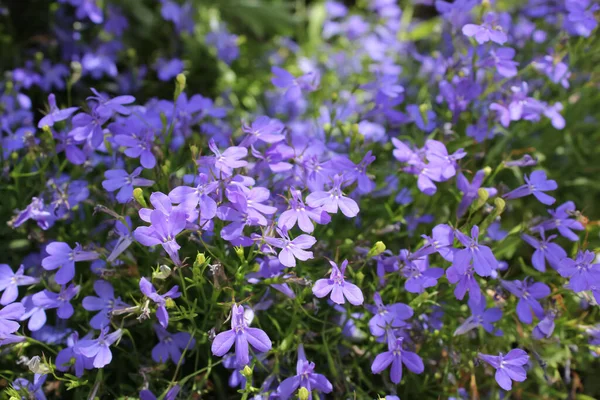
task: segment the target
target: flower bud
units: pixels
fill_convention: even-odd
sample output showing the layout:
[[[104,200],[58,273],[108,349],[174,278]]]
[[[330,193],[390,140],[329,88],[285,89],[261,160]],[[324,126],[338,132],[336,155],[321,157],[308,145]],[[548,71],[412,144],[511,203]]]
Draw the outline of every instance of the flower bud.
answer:
[[[503,212],[505,208],[506,203],[505,200],[499,197],[493,200],[496,207],[496,209],[494,213],[497,216],[501,215]]]
[[[475,202],[473,203],[472,210],[475,211],[479,209],[484,206],[489,198],[489,194],[487,190],[483,188],[479,188],[477,192],[478,196]]]
[[[172,308],[175,306],[175,302],[172,298],[168,297],[165,300],[165,305],[167,309]]]
[[[133,196],[136,201],[143,207],[147,207],[147,203],[146,202],[143,194],[143,190],[140,188],[135,188],[133,192]]]
[[[382,253],[386,250],[386,245],[381,241],[377,241],[369,251],[367,255],[368,258],[374,257],[381,254]]]
[[[176,101],[177,99],[181,93],[185,90],[186,84],[186,78],[184,74],[180,73],[176,76],[176,85],[174,97]]]
[[[206,259],[204,253],[202,253],[198,252],[196,259],[193,265],[194,268],[198,268],[203,265],[206,261]]]
[[[239,372],[243,375],[248,381],[250,379],[253,373],[252,369],[247,365]]]
[[[486,177],[490,175],[492,172],[492,168],[488,166],[487,166],[483,168],[484,174]]]

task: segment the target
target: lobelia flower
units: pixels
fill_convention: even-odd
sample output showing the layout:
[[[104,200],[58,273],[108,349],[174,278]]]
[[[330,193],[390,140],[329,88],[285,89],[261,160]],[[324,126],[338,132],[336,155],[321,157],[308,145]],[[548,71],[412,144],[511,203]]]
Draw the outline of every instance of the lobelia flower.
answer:
[[[176,241],[176,236],[186,228],[186,214],[184,210],[172,209],[168,216],[163,213],[163,211],[157,209],[150,212],[150,218],[151,226],[144,226],[136,228],[132,235],[137,241],[146,246],[154,246],[160,244],[167,253],[173,262],[177,265],[181,264],[178,252],[180,248]]]
[[[46,246],[46,251],[49,255],[42,260],[42,267],[46,270],[52,270],[59,269],[54,278],[57,284],[64,285],[71,281],[75,275],[75,262],[95,260],[99,258],[99,254],[94,251],[84,251],[80,245],[76,244],[75,248],[71,249],[67,243],[61,242],[52,242]]]
[[[580,238],[571,230],[584,230],[584,226],[576,219],[572,219],[570,218],[577,215],[575,205],[572,201],[568,201],[553,210],[547,210],[551,217],[549,220],[543,222],[531,229],[534,231],[539,231],[542,229],[546,231],[557,229],[561,235],[572,241],[576,241]]]
[[[24,304],[18,303],[13,303],[3,307],[0,311],[0,333],[5,335],[13,333],[19,329],[20,325],[17,321],[22,317],[25,312]]]
[[[159,362],[166,363],[170,358],[176,365],[179,364],[182,357],[182,351],[194,347],[196,341],[186,332],[180,332],[173,334],[170,333],[160,325],[154,324],[153,326],[156,334],[159,338],[159,342],[152,350],[152,357],[155,362]]]
[[[36,306],[33,302],[32,295],[27,295],[20,301],[24,308],[24,312],[18,320],[23,321],[29,319],[27,327],[33,332],[37,331],[44,327],[47,321],[47,318],[45,310],[43,307]]]
[[[482,25],[467,24],[462,27],[462,33],[469,37],[474,37],[478,44],[482,44],[491,41],[501,45],[505,43],[508,39],[507,35],[498,24],[498,19],[495,13],[489,12],[484,16]]]
[[[450,246],[453,246],[455,234],[455,230],[450,226],[446,224],[439,224],[433,228],[431,237],[422,234],[422,238],[426,240],[426,248],[419,249],[415,254],[422,255],[427,255],[436,252],[442,256],[446,260],[452,262],[454,255],[454,249]]]
[[[112,123],[108,125],[108,129],[114,134],[114,141],[117,145],[125,147],[124,153],[127,157],[134,158],[138,158],[142,167],[146,169],[151,169],[155,167],[157,161],[155,156],[152,151],[155,134],[153,128],[148,123],[135,117],[126,118],[126,124],[116,123]]]
[[[390,327],[393,330],[407,326],[406,320],[413,316],[413,309],[404,303],[398,303],[387,305],[384,304],[379,293],[377,291],[374,295],[374,299],[375,305],[366,305],[367,308],[374,316],[370,319],[368,324],[371,334],[376,337],[382,337]]]
[[[302,98],[302,91],[311,92],[316,90],[318,86],[320,78],[318,72],[311,72],[297,78],[287,71],[274,65],[271,70],[274,76],[271,80],[272,84],[277,87],[285,90],[284,98],[289,102],[296,102]]]
[[[109,282],[102,280],[97,280],[94,284],[94,290],[98,297],[94,296],[87,296],[83,299],[82,304],[83,308],[88,311],[99,311],[90,321],[90,326],[95,329],[100,329],[104,326],[109,326],[112,312],[130,306],[122,301],[120,297],[115,297],[113,286]]]
[[[529,357],[525,351],[520,349],[514,349],[505,355],[501,353],[497,356],[488,355],[480,353],[479,352],[478,357],[496,369],[495,379],[501,388],[508,391],[512,389],[512,381],[522,382],[526,380],[526,370],[522,367],[527,364],[529,360]]]
[[[243,148],[251,145],[258,141],[260,141],[271,144],[279,142],[285,139],[283,132],[285,128],[284,124],[280,121],[276,119],[272,119],[266,116],[260,116],[253,121],[252,125],[242,124],[242,131],[247,134],[240,144]]]
[[[457,188],[463,193],[463,197],[457,209],[457,216],[462,217],[466,212],[468,208],[478,197],[478,192],[485,178],[485,170],[479,170],[475,175],[471,183],[467,179],[462,173],[459,173],[457,177]],[[491,198],[497,194],[497,190],[494,188],[484,188],[488,193]]]
[[[169,317],[166,305],[168,300],[174,299],[180,297],[181,293],[178,290],[178,285],[173,286],[171,289],[162,295],[159,295],[150,281],[143,277],[142,276],[139,283],[140,291],[147,297],[157,304],[158,307],[156,313],[157,318],[161,326],[164,328],[168,327]]]
[[[45,125],[51,127],[56,123],[68,119],[73,113],[79,109],[78,107],[72,107],[60,110],[57,105],[55,96],[52,92],[48,97],[48,101],[50,109],[47,115],[44,116],[38,123],[38,128],[42,129]]]
[[[568,13],[565,21],[564,22],[565,27],[570,33],[585,37],[589,37],[598,24],[594,14],[600,9],[600,5],[590,0],[567,0],[565,3],[565,7]]]
[[[278,219],[278,227],[290,231],[297,223],[299,228],[306,233],[312,233],[314,229],[313,221],[319,224],[327,224],[332,220],[329,214],[321,208],[313,208],[308,206],[303,202],[301,192],[293,188],[291,190],[290,209],[283,212]]]
[[[19,378],[15,379],[12,383],[12,387],[18,392],[23,395],[20,398],[25,399],[46,400],[46,397],[43,386],[48,376],[47,374],[34,374],[33,382],[29,382],[26,378]],[[29,397],[25,397],[26,394]]]
[[[520,64],[516,61],[512,61],[515,55],[515,50],[508,47],[504,47],[496,49],[491,49],[489,52],[489,56],[479,64],[484,67],[495,67],[499,75],[505,78],[510,78],[517,75],[517,66]]]
[[[312,399],[312,392],[316,390],[323,393],[330,393],[333,389],[332,385],[325,376],[314,372],[315,367],[315,363],[307,360],[305,354],[303,345],[301,343],[298,347],[298,357],[295,376],[289,377],[282,381],[278,387],[276,393],[279,399],[284,400],[290,399],[299,388],[305,388],[309,394],[309,400]]]
[[[81,286],[76,286],[71,284],[68,286],[62,286],[59,293],[52,292],[46,289],[41,292],[34,294],[32,297],[33,304],[46,310],[57,308],[57,316],[62,319],[68,319],[74,314],[74,309],[70,302],[79,292]]]
[[[32,285],[39,282],[39,278],[32,277],[24,275],[24,267],[22,264],[15,273],[9,265],[5,264],[0,264],[0,292],[5,291],[0,299],[0,305],[6,305],[15,301],[18,296],[18,286]]]
[[[236,360],[239,366],[246,366],[249,362],[249,343],[257,352],[266,352],[270,350],[272,346],[271,340],[263,330],[249,327],[247,322],[244,317],[244,308],[240,305],[233,304],[231,314],[231,330],[219,333],[215,338],[212,344],[211,348],[213,355],[221,357],[227,353],[235,343],[235,352]]]
[[[155,66],[159,80],[164,81],[168,81],[175,77],[184,70],[184,62],[177,58],[167,60],[160,58]]]
[[[240,160],[248,155],[248,148],[236,146],[231,146],[221,153],[213,139],[209,140],[209,149],[216,155],[213,157],[204,157],[202,158],[214,160],[214,167],[226,176],[231,176],[233,173],[233,169],[248,166],[248,161]]]
[[[481,290],[474,275],[475,273],[473,266],[468,266],[466,270],[461,270],[453,265],[446,270],[446,275],[449,283],[456,284],[454,292],[455,297],[461,301],[468,290],[470,296],[475,302],[479,302],[481,298]]]
[[[220,23],[218,28],[208,33],[205,37],[206,43],[216,48],[218,58],[227,64],[230,64],[239,57],[238,36],[230,33],[224,23]]]
[[[554,321],[556,317],[556,313],[552,311],[547,312],[543,319],[539,322],[533,330],[532,335],[535,339],[540,340],[544,338],[549,338],[552,334],[555,328],[555,323]]]
[[[411,293],[423,293],[426,288],[437,286],[437,280],[444,275],[444,268],[429,268],[429,259],[426,255],[425,257],[413,260],[406,267],[402,269],[402,274],[408,278],[405,284],[405,289]]]
[[[484,328],[487,332],[501,337],[503,334],[502,330],[494,328],[493,324],[502,318],[502,311],[498,308],[492,308],[486,309],[485,299],[481,299],[478,301],[474,301],[471,297],[468,302],[468,305],[471,311],[471,316],[466,319],[454,332],[454,336],[461,335],[466,333],[480,326]]]
[[[517,280],[509,281],[501,280],[501,285],[512,294],[519,299],[516,309],[519,320],[524,323],[529,324],[533,322],[532,311],[541,320],[544,316],[544,310],[538,300],[550,295],[551,291],[549,287],[546,284],[538,282],[533,282],[530,278],[526,278],[522,281]]]
[[[540,228],[539,232],[541,237],[541,241],[527,234],[522,234],[521,238],[530,245],[536,249],[532,256],[532,264],[538,271],[545,272],[546,270],[546,260],[551,267],[557,270],[560,268],[561,263],[567,256],[566,252],[560,245],[550,242],[556,238],[556,235],[551,235],[546,239],[544,230]]]
[[[341,189],[343,177],[339,174],[334,176],[333,187],[328,191],[316,191],[308,195],[305,202],[311,207],[316,208],[321,208],[329,213],[337,213],[338,209],[339,208],[345,216],[351,218],[356,216],[359,212],[359,208],[357,204],[353,199],[344,196],[344,194]]]
[[[71,361],[74,360],[75,375],[79,377],[83,376],[84,370],[89,370],[93,369],[93,359],[85,356],[81,353],[80,348],[79,334],[76,331],[67,338],[67,347],[61,350],[56,357],[55,362],[57,370],[64,372],[69,372]],[[88,334],[84,339],[89,339],[92,334]]]
[[[561,57],[557,58],[551,54],[543,57],[532,62],[533,67],[539,71],[545,73],[552,82],[561,84],[565,89],[569,88],[569,80],[571,73],[568,68],[567,64],[561,61]]]
[[[100,336],[96,339],[84,339],[79,342],[79,352],[86,357],[93,359],[92,365],[96,368],[102,368],[110,363],[112,359],[112,354],[109,347],[121,338],[121,328],[109,334],[108,335],[108,327],[106,327],[101,329]]]
[[[170,200],[174,203],[179,203],[186,209],[194,209],[199,206],[200,210],[200,215],[202,219],[209,220],[213,218],[216,214],[217,209],[217,205],[214,199],[209,195],[217,190],[220,182],[216,181],[209,182],[209,177],[205,174],[200,174],[197,180],[198,182],[197,187],[184,186],[180,186],[173,189],[168,195]]]
[[[402,363],[413,373],[420,374],[424,371],[424,365],[422,360],[416,353],[404,350],[402,346],[404,338],[388,338],[388,350],[376,356],[376,357],[371,366],[371,370],[373,374],[378,374],[389,367],[391,363],[390,378],[393,383],[398,384],[402,381]]]
[[[427,111],[423,112],[419,106],[420,105],[412,104],[406,107],[406,111],[411,118],[411,121],[415,123],[417,127],[427,133],[431,132],[435,129],[436,125],[436,115],[434,111],[429,109]]]
[[[131,224],[132,226],[131,220],[128,215],[125,219],[125,223],[119,220],[115,221],[115,226],[113,231],[119,236],[111,252],[105,261],[112,263],[133,243],[134,239],[130,229]]]
[[[108,121],[109,117],[98,114],[96,107],[90,111],[90,114],[82,112],[76,115],[71,120],[73,128],[68,134],[68,135],[73,137],[76,141],[84,141],[89,142],[92,148],[96,149],[103,143],[104,137],[104,131],[102,127],[103,124]]]
[[[165,395],[163,399],[164,400],[175,400],[177,396],[180,391],[180,387],[179,385],[175,385],[169,389]],[[140,396],[140,400],[157,400],[157,397],[149,390],[145,389],[145,390],[140,391],[139,396]]]
[[[117,96],[112,99],[101,94],[96,89],[90,88],[94,95],[87,98],[87,100],[96,101],[95,111],[101,116],[111,118],[114,114],[131,115],[131,110],[124,106],[135,101],[135,97],[128,95]]]
[[[368,151],[359,164],[354,164],[351,160],[346,157],[339,157],[333,160],[332,159],[334,168],[341,167],[344,171],[343,175],[344,181],[344,185],[348,186],[357,181],[357,192],[360,194],[366,194],[371,192],[375,189],[376,185],[373,181],[367,174],[366,169],[376,158],[371,151]]]
[[[591,264],[596,260],[596,254],[591,251],[588,250],[584,251],[579,251],[575,259],[566,258],[561,261],[558,271],[561,276],[570,278],[569,287],[575,292],[579,292],[589,290],[593,287],[597,287],[600,286],[600,263]]]
[[[113,192],[118,189],[119,191],[116,197],[117,201],[123,204],[128,202],[133,196],[134,186],[139,187],[146,187],[154,185],[154,181],[142,178],[138,178],[142,171],[142,167],[137,167],[130,175],[126,170],[120,169],[113,169],[105,171],[104,175],[106,179],[102,182],[102,186],[109,192]]]
[[[556,190],[558,186],[555,180],[547,180],[546,173],[542,170],[533,171],[530,176],[524,175],[525,184],[502,196],[507,199],[515,199],[533,194],[540,202],[546,205],[551,205],[557,200],[543,192]]]
[[[330,299],[337,304],[344,304],[346,299],[352,304],[357,306],[362,304],[364,300],[363,294],[359,287],[345,280],[344,275],[346,269],[348,265],[348,261],[344,260],[339,269],[336,263],[330,260],[330,262],[332,269],[329,279],[320,279],[316,281],[312,289],[314,295],[319,298],[323,298],[331,293]]]
[[[277,229],[277,231],[281,238],[276,238],[267,236],[264,238],[267,243],[274,247],[282,249],[279,253],[278,257],[281,263],[282,264],[287,267],[296,267],[296,259],[303,261],[313,258],[313,252],[305,250],[313,246],[316,242],[315,238],[309,235],[303,234],[291,240],[285,228],[283,230]]]
[[[470,238],[458,230],[455,231],[455,237],[467,248],[456,251],[453,258],[453,262],[452,266],[456,269],[458,273],[463,274],[467,271],[470,265],[472,265],[476,273],[481,276],[490,276],[493,270],[497,268],[498,262],[489,247],[478,243],[479,231],[479,227],[476,225],[471,228],[471,236]]]

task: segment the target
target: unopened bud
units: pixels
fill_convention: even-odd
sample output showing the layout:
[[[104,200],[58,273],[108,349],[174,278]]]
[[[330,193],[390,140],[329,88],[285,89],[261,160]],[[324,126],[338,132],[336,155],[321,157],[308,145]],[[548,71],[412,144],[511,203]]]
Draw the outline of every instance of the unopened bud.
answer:
[[[484,174],[486,177],[490,175],[492,172],[492,168],[488,166],[487,166],[483,168]]]
[[[167,309],[175,307],[175,302],[172,298],[168,297],[165,300],[165,305]]]
[[[386,249],[386,245],[381,241],[377,241],[369,251],[367,257],[369,258],[377,256],[384,252]]]
[[[505,208],[506,202],[501,198],[499,197],[494,200],[495,207],[496,205],[496,209],[494,212],[495,215],[498,216],[502,214]]]
[[[202,253],[198,252],[196,259],[193,265],[194,268],[198,268],[203,265],[206,261],[206,257],[205,257],[204,253]]]
[[[252,376],[253,372],[251,368],[247,365],[239,372],[248,380]]]
[[[185,90],[186,84],[186,78],[184,74],[180,73],[176,76],[176,83],[175,96],[174,96],[176,101],[177,99],[181,93]]]
[[[147,207],[147,204],[144,197],[143,190],[140,188],[135,188],[133,192],[133,196],[136,201],[143,207]]]
[[[484,206],[489,198],[489,194],[487,190],[483,188],[479,188],[477,192],[478,196],[472,207],[473,211],[475,211],[479,209]]]

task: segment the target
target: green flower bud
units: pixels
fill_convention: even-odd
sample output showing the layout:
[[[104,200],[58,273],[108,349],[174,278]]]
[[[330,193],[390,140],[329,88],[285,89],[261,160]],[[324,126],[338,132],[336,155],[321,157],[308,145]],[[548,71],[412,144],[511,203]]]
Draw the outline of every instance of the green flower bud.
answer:
[[[301,400],[308,400],[310,395],[309,391],[304,387],[301,387],[298,392],[298,399]]]
[[[202,253],[198,252],[197,255],[196,259],[193,265],[194,268],[198,268],[206,262],[206,259],[204,253]]]
[[[135,188],[133,192],[133,196],[136,201],[143,207],[147,208],[148,207],[144,197],[143,190],[140,188]]]
[[[369,258],[374,257],[381,254],[382,253],[386,250],[386,245],[381,241],[377,241],[369,251],[367,257]]]
[[[253,373],[252,369],[251,369],[247,364],[240,373],[247,379],[250,379]]]
[[[185,90],[186,84],[186,78],[184,74],[181,73],[176,76],[176,85],[174,97],[176,101],[177,99],[181,93]]]

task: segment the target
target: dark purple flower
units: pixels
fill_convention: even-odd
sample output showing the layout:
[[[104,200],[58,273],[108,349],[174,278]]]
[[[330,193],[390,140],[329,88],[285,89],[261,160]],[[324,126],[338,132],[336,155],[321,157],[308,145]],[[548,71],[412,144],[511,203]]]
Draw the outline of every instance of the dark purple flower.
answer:
[[[298,347],[298,357],[295,376],[289,377],[282,381],[277,389],[278,398],[282,400],[289,400],[300,387],[307,389],[310,398],[312,392],[316,391],[324,393],[329,393],[333,391],[333,386],[327,379],[325,376],[314,372],[315,367],[315,363],[307,360],[302,343]]]
[[[162,295],[158,294],[152,283],[142,276],[139,283],[140,291],[158,306],[156,313],[157,318],[161,326],[164,328],[168,327],[169,317],[166,305],[168,300],[174,299],[180,297],[181,293],[178,289],[179,287],[176,285]]]
[[[99,311],[90,321],[90,326],[96,329],[100,329],[105,326],[109,326],[112,313],[113,311],[129,306],[122,301],[120,297],[115,297],[113,286],[108,282],[103,280],[99,280],[94,283],[94,290],[98,297],[94,296],[87,296],[83,299],[82,304],[83,308],[88,311]]]
[[[330,299],[337,304],[344,304],[346,299],[352,304],[357,306],[362,304],[364,300],[363,294],[359,287],[345,280],[344,274],[348,264],[348,260],[344,260],[339,269],[335,262],[329,261],[332,269],[329,279],[320,279],[316,281],[312,289],[314,295],[319,298],[323,298],[331,293]]]
[[[154,140],[154,131],[147,123],[135,117],[131,117],[126,120],[127,124],[117,123],[112,123],[107,128],[115,135],[114,138],[115,143],[126,148],[124,154],[128,157],[140,159],[140,164],[147,169],[152,169],[156,164],[156,158],[152,151]]]
[[[481,290],[474,275],[475,273],[473,266],[469,266],[466,270],[459,269],[453,265],[445,271],[449,283],[456,284],[454,292],[455,297],[461,301],[468,290],[471,299],[476,302],[479,302],[481,298]]]
[[[215,338],[211,347],[213,355],[223,357],[231,348],[235,344],[235,354],[238,365],[243,366],[249,364],[249,343],[257,352],[266,352],[270,350],[272,346],[271,340],[263,330],[249,327],[247,322],[244,317],[244,308],[240,305],[233,304],[231,314],[231,330],[219,333]]]
[[[567,201],[555,209],[557,210],[548,210],[551,218],[530,229],[534,231],[540,231],[542,228],[545,232],[556,228],[561,235],[572,241],[576,241],[580,238],[571,230],[584,230],[584,226],[576,219],[571,218],[577,215],[575,204],[572,201]]]
[[[24,275],[24,267],[22,264],[15,273],[9,265],[5,264],[0,264],[0,292],[4,290],[4,292],[0,300],[0,305],[6,305],[15,301],[18,296],[18,286],[32,285],[39,282],[39,278],[32,277]]]
[[[529,357],[525,351],[520,349],[514,349],[504,356],[501,352],[498,356],[486,355],[479,352],[478,357],[489,364],[496,369],[495,378],[500,387],[507,391],[512,389],[512,381],[522,382],[526,380],[526,370],[522,367],[527,364],[529,360]]]
[[[64,372],[69,371],[71,361],[74,360],[75,375],[79,377],[83,376],[84,370],[90,370],[94,368],[93,359],[85,356],[81,353],[80,348],[79,334],[75,331],[67,340],[67,347],[61,350],[56,357],[55,362],[57,370]],[[88,334],[84,339],[89,339],[92,334]]]
[[[12,387],[17,391],[22,394],[23,394],[22,399],[46,400],[46,397],[43,386],[48,376],[49,375],[43,374],[34,374],[33,382],[29,382],[26,378],[19,378],[15,379],[12,383]],[[25,397],[26,394],[29,397]]]
[[[398,303],[387,305],[383,303],[380,295],[377,291],[374,295],[374,299],[375,305],[366,305],[367,309],[374,315],[368,323],[371,334],[378,338],[386,334],[387,329],[396,329],[401,328],[407,325],[405,321],[413,316],[413,310],[407,305],[402,303]]]
[[[75,140],[79,142],[89,142],[94,149],[100,147],[104,140],[104,131],[102,125],[109,120],[109,116],[103,116],[98,113],[95,107],[90,113],[80,113],[74,116],[71,121],[73,128],[68,134],[70,136]]]
[[[152,349],[152,357],[155,362],[159,362],[166,363],[170,358],[176,365],[180,363],[182,356],[182,351],[191,348],[195,345],[195,340],[186,332],[180,332],[173,334],[170,333],[160,325],[154,323],[154,329],[159,339],[159,343]]]
[[[543,192],[556,190],[558,186],[555,180],[547,180],[546,173],[542,170],[533,171],[530,176],[524,175],[525,184],[502,196],[507,199],[515,199],[533,194],[540,202],[546,205],[551,205],[557,200]]]
[[[501,280],[501,283],[504,288],[519,299],[516,309],[519,320],[524,323],[529,324],[533,322],[532,311],[540,319],[544,317],[544,310],[538,300],[550,295],[551,291],[549,287],[546,284],[538,282],[534,282],[528,278],[521,281],[518,280],[510,281]]]
[[[405,289],[411,293],[420,293],[424,292],[426,288],[437,286],[437,280],[444,275],[444,270],[441,268],[429,268],[429,259],[426,255],[425,257],[417,259],[407,264],[402,270],[403,275],[408,278],[405,284]]]
[[[486,309],[485,299],[483,298],[479,301],[475,301],[470,297],[468,304],[471,311],[471,316],[466,319],[454,332],[454,336],[461,335],[466,333],[480,326],[484,328],[489,333],[495,334],[497,336],[502,336],[502,330],[494,328],[493,324],[502,318],[502,311],[498,308],[492,308]]]
[[[548,338],[552,336],[555,327],[555,323],[554,321],[556,317],[556,313],[552,311],[547,312],[543,319],[539,322],[533,330],[532,335],[535,339],[540,340],[544,338]]]
[[[402,381],[402,363],[412,372],[418,374],[422,373],[424,370],[424,365],[422,359],[415,353],[402,348],[403,338],[388,339],[388,341],[388,351],[382,353],[377,355],[371,366],[371,370],[373,374],[378,374],[380,373],[391,365],[390,374],[390,378],[393,383],[398,384]]]
[[[49,255],[42,260],[42,267],[46,270],[52,270],[59,269],[55,276],[55,280],[58,284],[65,285],[75,277],[75,262],[95,260],[99,258],[99,254],[94,251],[84,251],[78,243],[73,250],[67,243],[61,242],[52,242],[46,246],[46,251]]]

